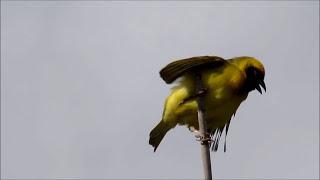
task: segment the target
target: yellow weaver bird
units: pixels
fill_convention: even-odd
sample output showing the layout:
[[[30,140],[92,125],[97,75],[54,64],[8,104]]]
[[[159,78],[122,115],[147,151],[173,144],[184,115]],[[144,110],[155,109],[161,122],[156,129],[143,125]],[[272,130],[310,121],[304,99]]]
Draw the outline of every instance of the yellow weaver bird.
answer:
[[[149,144],[153,146],[155,152],[166,133],[177,125],[186,125],[191,131],[198,130],[198,117],[197,115],[198,105],[196,100],[197,96],[195,90],[196,72],[201,76],[202,83],[205,88],[204,101],[206,113],[207,131],[214,140],[211,148],[216,151],[218,148],[219,140],[224,129],[227,136],[227,134],[231,118],[235,113],[241,102],[247,98],[249,92],[256,89],[262,94],[260,86],[266,91],[266,87],[264,81],[265,72],[263,64],[258,60],[252,57],[238,57],[226,60],[220,57],[214,56],[201,56],[175,61],[169,64],[160,71],[161,78],[168,84],[170,84],[179,78],[180,80],[176,86],[172,88],[171,94],[167,98],[165,102],[162,118],[155,128],[150,132]]]

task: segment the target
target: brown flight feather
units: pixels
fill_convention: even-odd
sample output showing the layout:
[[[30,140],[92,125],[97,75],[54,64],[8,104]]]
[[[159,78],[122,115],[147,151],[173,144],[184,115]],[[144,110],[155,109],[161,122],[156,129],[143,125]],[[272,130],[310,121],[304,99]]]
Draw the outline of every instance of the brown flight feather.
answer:
[[[201,56],[197,57],[194,57],[175,61],[171,63],[166,66],[160,71],[160,75],[163,80],[168,84],[170,84],[184,73],[190,71],[197,70],[195,69],[202,68],[213,67],[218,66],[226,62],[223,58],[215,56]]]

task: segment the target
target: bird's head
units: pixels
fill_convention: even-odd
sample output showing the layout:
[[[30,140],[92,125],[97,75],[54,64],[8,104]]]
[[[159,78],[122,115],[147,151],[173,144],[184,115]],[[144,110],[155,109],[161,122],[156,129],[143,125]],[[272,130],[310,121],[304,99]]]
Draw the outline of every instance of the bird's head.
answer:
[[[261,86],[266,92],[266,86],[264,82],[265,71],[264,68],[263,64],[258,60],[254,58],[250,57],[238,57],[231,60],[236,63],[238,67],[239,68],[244,71],[247,77],[247,80],[245,84],[244,89],[245,91],[249,92],[256,89],[257,90],[262,94]]]

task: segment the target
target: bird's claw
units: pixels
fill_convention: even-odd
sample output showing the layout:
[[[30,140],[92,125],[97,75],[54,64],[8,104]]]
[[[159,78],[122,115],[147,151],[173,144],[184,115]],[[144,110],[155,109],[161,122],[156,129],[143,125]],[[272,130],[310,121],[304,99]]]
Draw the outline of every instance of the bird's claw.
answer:
[[[196,94],[196,96],[204,96],[207,91],[207,88],[203,88],[199,90]]]
[[[192,126],[188,128],[190,129],[189,130],[195,134],[196,140],[201,142],[201,144],[209,144],[209,145],[214,141],[211,138],[210,134],[208,133],[203,134],[196,129]]]
[[[206,144],[210,145],[213,141],[210,136],[210,134],[206,133],[206,135],[198,135],[200,134],[195,135],[197,141],[201,142],[202,145]]]

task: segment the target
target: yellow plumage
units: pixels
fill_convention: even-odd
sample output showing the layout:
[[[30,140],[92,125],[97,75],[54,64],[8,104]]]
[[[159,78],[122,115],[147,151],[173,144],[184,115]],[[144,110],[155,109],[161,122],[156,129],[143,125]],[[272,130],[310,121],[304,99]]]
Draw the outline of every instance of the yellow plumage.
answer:
[[[236,111],[242,101],[246,99],[249,92],[256,88],[261,91],[259,85],[265,86],[263,82],[264,74],[264,67],[257,59],[250,57],[240,57],[227,60],[214,56],[201,56],[177,61],[168,65],[160,73],[166,82],[170,83],[177,78],[182,77],[178,83],[172,90],[165,102],[162,119],[158,125],[150,132],[150,138],[149,142],[156,150],[162,139],[167,132],[178,124],[198,129],[197,110],[197,105],[195,93],[195,77],[194,72],[201,74],[203,86],[206,88],[205,98],[206,116],[208,131],[213,135],[219,136],[218,139],[225,126],[227,129],[232,116]]]

